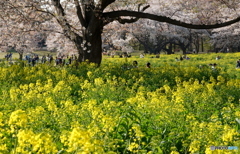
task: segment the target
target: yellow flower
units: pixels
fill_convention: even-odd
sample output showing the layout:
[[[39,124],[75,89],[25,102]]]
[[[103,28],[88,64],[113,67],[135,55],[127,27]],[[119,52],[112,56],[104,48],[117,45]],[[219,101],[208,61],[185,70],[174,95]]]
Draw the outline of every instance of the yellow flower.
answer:
[[[95,85],[99,86],[104,84],[104,82],[102,78],[95,78],[94,81]]]
[[[90,79],[93,73],[90,71],[89,72],[88,70],[87,75]]]
[[[73,128],[72,132],[70,132],[68,138],[66,136],[66,132],[64,135],[61,139],[63,142],[64,140],[65,145],[68,146],[67,152],[72,152],[74,151],[78,153],[90,153],[92,152],[103,153],[102,143],[103,144],[100,140],[98,140],[93,138],[94,133],[90,133],[90,132],[81,128],[77,127],[78,128]]]
[[[91,87],[91,82],[90,84],[88,80],[85,80],[81,86],[82,89],[90,89]]]
[[[28,121],[28,117],[24,110],[18,109],[20,110],[17,110],[11,113],[9,123],[10,126],[14,126],[11,128],[14,128],[16,126],[21,127],[25,127]]]
[[[9,150],[8,149],[6,144],[1,144],[0,147],[0,151],[3,151],[1,152],[6,151]],[[6,153],[7,153],[8,152],[6,152]]]
[[[239,134],[238,133],[234,128],[233,130],[230,126],[226,125],[224,127],[224,134],[222,136],[223,141],[225,142],[229,142],[233,141],[234,136]]]
[[[139,146],[137,143],[133,142],[129,145],[128,150],[132,152],[140,147]]]
[[[141,130],[141,127],[139,125],[135,124],[132,126],[132,128],[135,132],[135,136],[138,138],[140,138],[144,137],[144,135]]]
[[[191,153],[195,153],[195,152],[199,151],[200,147],[200,141],[196,140],[195,140],[191,142],[189,150]]]
[[[33,152],[50,154],[52,153],[56,153],[57,151],[56,145],[55,144],[52,139],[52,136],[47,133],[42,133],[36,134],[31,130],[20,130],[17,135],[18,139],[18,144],[16,149],[17,149],[16,151],[20,153],[28,153]]]
[[[49,111],[56,111],[57,110],[57,106],[52,97],[48,97],[47,99],[46,97],[46,103],[48,106]]]

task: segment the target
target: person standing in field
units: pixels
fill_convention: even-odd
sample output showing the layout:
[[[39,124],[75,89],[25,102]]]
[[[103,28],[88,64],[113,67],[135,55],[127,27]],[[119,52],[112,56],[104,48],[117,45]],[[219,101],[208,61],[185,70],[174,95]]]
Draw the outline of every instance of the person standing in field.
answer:
[[[183,61],[184,57],[183,59],[183,56],[180,56],[180,61]]]
[[[137,61],[133,61],[133,68],[137,68],[138,66],[138,62]]]
[[[69,56],[67,55],[68,56],[64,58],[64,65],[69,65]]]
[[[237,61],[236,68],[240,68],[240,59],[238,60]]]
[[[45,55],[43,55],[41,61],[43,65],[47,60]]]
[[[140,54],[140,58],[144,58],[144,55],[142,54]]]
[[[222,57],[218,56],[217,55],[216,60],[220,60],[221,58]]]
[[[49,60],[50,64],[51,64],[53,60],[53,56],[51,54],[49,58],[50,58],[50,62]]]
[[[68,58],[69,64],[68,62],[69,65],[72,64],[72,59],[73,61],[72,57],[70,57]]]
[[[146,65],[147,68],[151,68],[151,65],[149,61]]]

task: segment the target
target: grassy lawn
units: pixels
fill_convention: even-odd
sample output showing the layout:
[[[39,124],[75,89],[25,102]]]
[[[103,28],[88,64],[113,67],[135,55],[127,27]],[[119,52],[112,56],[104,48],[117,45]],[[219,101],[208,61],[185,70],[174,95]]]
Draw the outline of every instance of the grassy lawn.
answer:
[[[41,57],[44,55],[48,55],[49,54],[54,56],[55,57],[56,56],[56,52],[44,51],[35,51],[31,53],[36,54],[40,56]],[[19,53],[16,52],[12,52],[12,59],[19,59]],[[8,55],[6,54],[10,52],[0,52],[0,59],[4,59],[5,57],[5,55]],[[24,57],[24,56],[28,53],[24,53],[23,59]]]

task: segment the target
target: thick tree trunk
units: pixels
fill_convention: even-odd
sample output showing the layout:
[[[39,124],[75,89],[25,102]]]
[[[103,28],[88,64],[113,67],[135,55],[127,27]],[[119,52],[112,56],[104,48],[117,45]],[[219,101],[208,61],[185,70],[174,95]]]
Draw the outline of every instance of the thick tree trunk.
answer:
[[[187,55],[186,49],[187,50],[186,48],[182,48],[183,55]]]
[[[167,49],[167,45],[164,50],[166,51],[168,55],[175,53],[173,51],[173,43],[170,43]]]
[[[78,60],[80,62],[82,62],[87,61],[91,63],[95,63],[99,65],[100,65],[102,58],[102,45],[101,36],[101,32],[99,32],[92,35],[93,34],[89,34],[93,36],[92,37],[88,36],[90,38],[89,40],[87,39],[86,43],[81,42],[83,41],[78,41],[76,42],[79,55]],[[84,46],[83,47],[80,45],[84,44]]]
[[[196,35],[196,43],[195,41],[196,52],[199,53],[200,49],[199,37],[200,36]]]
[[[23,53],[19,53],[19,60],[22,60],[23,58]]]
[[[88,28],[83,31],[83,37],[78,36],[75,40],[75,44],[77,48],[79,54],[78,58],[78,62],[84,62],[86,61],[90,63],[95,63],[98,65],[100,65],[102,60],[102,40],[101,36],[103,27],[101,21],[95,18],[94,20],[90,22]]]
[[[100,65],[102,58],[102,42],[101,33],[102,35],[101,29],[96,32],[95,33],[92,38],[91,41],[91,53],[89,57],[89,61],[92,62],[96,63],[96,64]]]
[[[193,51],[193,43],[192,30],[190,28],[189,32],[190,31],[189,44],[189,51]]]
[[[173,44],[173,55],[175,53],[176,49],[176,44]]]
[[[170,43],[169,48],[169,53],[167,54],[173,54],[173,45],[174,44]]]

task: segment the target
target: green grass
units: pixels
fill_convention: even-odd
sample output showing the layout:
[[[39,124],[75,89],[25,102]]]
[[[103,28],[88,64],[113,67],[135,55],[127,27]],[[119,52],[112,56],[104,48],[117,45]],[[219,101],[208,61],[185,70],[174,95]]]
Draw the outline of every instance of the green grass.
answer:
[[[35,51],[32,53],[39,55],[39,56],[48,55],[49,54],[50,55],[54,55],[55,57],[56,53],[57,52],[44,51]]]
[[[0,52],[0,59],[4,59],[6,54],[8,53],[6,52]],[[17,58],[18,59],[19,58],[19,54],[15,52],[14,51],[12,57],[13,59]]]
[[[56,52],[44,51],[35,51],[31,53],[36,54],[40,56],[40,57],[44,55],[48,55],[49,54],[54,56],[55,57],[56,56]],[[12,54],[12,59],[19,59],[19,53],[15,52],[12,52],[13,56]],[[5,55],[9,53],[10,52],[0,52],[0,59],[5,59]],[[25,55],[29,53],[24,53],[23,55],[23,59]]]

